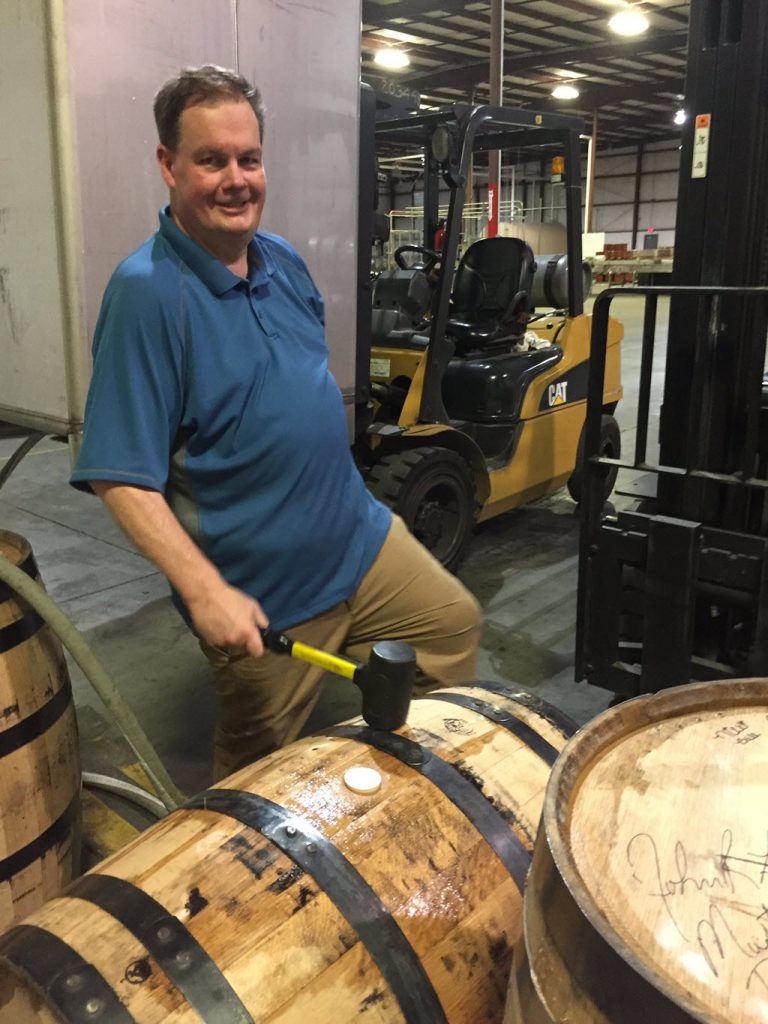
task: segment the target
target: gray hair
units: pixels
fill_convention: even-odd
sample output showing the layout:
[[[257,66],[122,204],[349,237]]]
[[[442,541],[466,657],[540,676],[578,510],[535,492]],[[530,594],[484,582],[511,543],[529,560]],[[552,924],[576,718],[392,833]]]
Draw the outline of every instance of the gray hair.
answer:
[[[190,106],[230,99],[247,101],[255,113],[259,126],[262,143],[264,138],[264,107],[260,92],[243,77],[231,70],[208,64],[200,67],[183,69],[160,88],[154,99],[153,112],[160,142],[170,150],[176,150],[179,142],[179,124],[182,112]]]

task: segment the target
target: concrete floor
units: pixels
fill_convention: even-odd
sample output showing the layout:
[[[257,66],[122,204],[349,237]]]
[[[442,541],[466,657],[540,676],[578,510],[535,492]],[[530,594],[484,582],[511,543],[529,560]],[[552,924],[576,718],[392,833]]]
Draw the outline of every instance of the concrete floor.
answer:
[[[0,492],[0,528],[20,533],[30,541],[48,591],[85,637],[135,712],[178,787],[190,794],[210,784],[210,750],[214,709],[207,662],[171,604],[165,579],[125,539],[98,500],[68,487],[69,455],[65,445],[46,437],[25,458]],[[552,702],[583,724],[608,706],[612,694],[573,680],[579,523],[575,505],[564,490],[504,515],[478,528],[468,557],[459,575],[483,606],[485,614],[478,677],[519,685]],[[77,666],[71,666],[85,768],[98,771],[117,770],[135,760]],[[625,453],[634,443],[642,302],[634,297],[614,305],[615,314],[624,321],[626,333],[622,356],[625,397],[617,411]],[[355,690],[346,682],[329,678],[309,729],[356,715],[359,709]],[[622,471],[614,504],[619,508],[631,507],[633,474]],[[660,303],[658,360],[661,364],[666,333],[666,304]],[[0,468],[19,444],[18,438],[0,438]]]

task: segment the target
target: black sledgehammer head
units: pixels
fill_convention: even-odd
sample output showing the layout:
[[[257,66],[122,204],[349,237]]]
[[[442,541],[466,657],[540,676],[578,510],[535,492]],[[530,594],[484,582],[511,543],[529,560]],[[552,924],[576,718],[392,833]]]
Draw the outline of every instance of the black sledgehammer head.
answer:
[[[355,673],[354,680],[362,691],[362,716],[366,723],[374,729],[392,731],[404,725],[407,719],[414,686],[416,667],[416,653],[410,645],[396,641],[380,641],[373,645],[368,662]]]

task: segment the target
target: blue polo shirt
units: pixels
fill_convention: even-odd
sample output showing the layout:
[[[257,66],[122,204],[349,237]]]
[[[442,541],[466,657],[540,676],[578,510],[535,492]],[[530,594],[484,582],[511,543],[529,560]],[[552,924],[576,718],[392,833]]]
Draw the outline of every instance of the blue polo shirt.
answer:
[[[275,629],[283,629],[326,611],[353,593],[379,551],[390,524],[391,512],[369,494],[351,457],[342,396],[327,366],[322,300],[301,258],[285,240],[259,232],[249,247],[249,279],[241,279],[177,228],[167,210],[160,212],[160,230],[117,268],[106,289],[95,333],[93,374],[87,401],[83,442],[70,482],[83,490],[91,480],[115,481],[162,492],[181,522],[228,582],[259,600]]]

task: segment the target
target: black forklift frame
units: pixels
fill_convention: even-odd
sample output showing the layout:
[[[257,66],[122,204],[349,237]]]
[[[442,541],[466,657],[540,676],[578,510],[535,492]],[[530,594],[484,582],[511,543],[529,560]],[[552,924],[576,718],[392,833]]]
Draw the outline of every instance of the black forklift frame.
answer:
[[[658,287],[608,288],[594,302],[585,433],[585,470],[582,500],[577,611],[576,677],[622,694],[648,693],[695,679],[715,679],[734,675],[734,666],[695,655],[696,595],[710,596],[713,602],[750,609],[756,620],[747,669],[754,674],[768,675],[768,538],[751,533],[715,528],[698,519],[627,512],[605,517],[602,496],[604,476],[609,466],[658,474],[658,480],[703,481],[711,485],[752,489],[762,497],[763,516],[768,492],[768,477],[755,474],[763,454],[759,428],[760,400],[750,403],[744,414],[750,422],[729,473],[713,469],[706,417],[702,415],[702,397],[711,374],[726,301],[741,298],[744,304],[768,303],[768,287],[662,286]],[[688,443],[680,466],[648,461],[648,432],[658,298],[681,296],[697,302],[699,319],[708,325],[706,343],[699,344],[690,386]],[[645,296],[634,458],[609,459],[598,454],[610,306],[615,298]],[[622,640],[623,566],[635,568],[646,576],[646,588],[640,600],[642,640]]]
[[[621,693],[648,692],[698,679],[768,674],[768,414],[762,390],[768,321],[768,206],[763,195],[768,163],[768,4],[763,0],[691,0],[682,138],[672,287],[631,289],[646,300],[635,460],[620,465],[654,471],[657,494],[636,512],[603,516],[597,489],[606,468],[596,461],[599,410],[594,402],[600,388],[608,307],[623,290],[609,289],[595,301],[585,448],[587,460],[581,543],[577,625],[576,677]],[[659,424],[659,465],[651,466],[646,459],[651,364],[658,297],[670,296],[669,327]]]
[[[569,267],[581,267],[581,162],[580,137],[584,131],[584,120],[570,116],[536,112],[525,109],[457,104],[450,108],[405,118],[381,121],[376,124],[376,139],[400,143],[409,140],[422,145],[424,153],[424,247],[431,249],[438,218],[438,177],[440,170],[450,192],[447,226],[437,285],[437,297],[430,329],[424,385],[419,413],[419,422],[450,423],[442,399],[442,380],[453,351],[446,335],[452,284],[459,244],[466,185],[473,153],[487,150],[555,146],[563,152],[566,207],[566,232]],[[575,317],[583,312],[583,279],[580,273],[570,273],[568,284],[569,313]],[[448,157],[439,163],[432,154],[432,141],[436,129],[443,125],[448,133]]]

